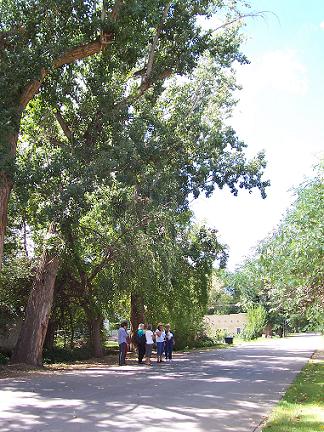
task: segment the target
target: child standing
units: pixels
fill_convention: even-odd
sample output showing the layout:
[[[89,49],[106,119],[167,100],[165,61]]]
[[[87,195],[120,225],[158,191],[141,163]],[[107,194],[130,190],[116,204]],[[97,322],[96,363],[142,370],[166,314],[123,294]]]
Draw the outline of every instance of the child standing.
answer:
[[[174,342],[174,335],[171,331],[170,326],[170,324],[166,324],[165,329],[165,356],[166,360],[171,362],[172,361],[172,357]]]

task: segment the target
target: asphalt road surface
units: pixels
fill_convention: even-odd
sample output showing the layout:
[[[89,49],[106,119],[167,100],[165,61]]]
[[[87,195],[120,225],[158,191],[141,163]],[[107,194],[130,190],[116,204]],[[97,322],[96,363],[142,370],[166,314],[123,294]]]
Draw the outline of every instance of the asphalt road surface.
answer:
[[[23,378],[0,379],[0,432],[31,432],[98,432],[152,432],[179,431],[252,432],[270,411],[314,351],[321,346],[321,338],[314,334],[248,344],[225,350],[195,352],[178,356],[172,363],[154,364],[152,368],[138,365],[119,367],[96,368]]]

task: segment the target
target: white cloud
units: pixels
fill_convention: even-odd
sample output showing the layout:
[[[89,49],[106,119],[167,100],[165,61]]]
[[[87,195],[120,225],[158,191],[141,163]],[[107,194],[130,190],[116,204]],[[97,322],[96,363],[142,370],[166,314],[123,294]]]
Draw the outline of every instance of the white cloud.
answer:
[[[323,29],[324,29],[324,22],[323,20],[320,24],[320,28]]]
[[[308,90],[308,86],[307,71],[304,65],[300,60],[296,51],[288,49],[286,50],[278,50],[265,53],[250,65],[246,67],[241,68],[238,77],[239,81],[243,83],[244,87],[249,86],[253,87],[258,91],[268,88],[281,92],[297,95],[305,95]]]
[[[319,99],[314,99],[313,84],[310,80],[311,76],[301,60],[297,50],[286,50],[282,49],[262,53],[249,65],[239,67],[237,71],[238,82],[242,84],[243,90],[238,93],[239,102],[230,123],[248,145],[246,152],[249,157],[264,147],[268,164],[264,178],[270,178],[272,184],[268,191],[268,199],[262,200],[257,190],[251,195],[241,190],[238,197],[232,197],[228,191],[216,191],[210,199],[199,198],[192,206],[198,220],[205,220],[210,225],[218,228],[222,239],[231,249],[229,266],[233,268],[249,251],[256,243],[267,235],[279,222],[285,210],[292,201],[292,193],[288,190],[294,185],[298,185],[306,174],[310,174],[315,155],[322,146],[324,133],[320,111],[316,107],[321,103],[320,93],[316,93]]]

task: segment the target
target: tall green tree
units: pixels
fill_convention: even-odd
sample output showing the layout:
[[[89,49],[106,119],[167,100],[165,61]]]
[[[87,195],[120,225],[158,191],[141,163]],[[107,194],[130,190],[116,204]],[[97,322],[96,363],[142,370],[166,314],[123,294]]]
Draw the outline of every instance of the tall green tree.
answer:
[[[0,104],[1,133],[0,138],[1,159],[0,166],[0,266],[2,261],[4,239],[9,198],[14,181],[15,161],[17,142],[20,131],[22,116],[26,107],[39,91],[51,83],[66,83],[66,76],[71,86],[80,78],[76,71],[81,60],[85,62],[87,58],[101,53],[106,65],[118,73],[122,70],[133,84],[132,90],[127,99],[135,99],[141,96],[150,88],[174,73],[184,74],[193,68],[201,52],[210,47],[215,47],[218,55],[228,57],[237,52],[237,45],[228,42],[227,38],[213,36],[212,32],[203,32],[197,25],[196,16],[209,16],[213,13],[229,13],[234,20],[241,16],[235,7],[228,7],[222,2],[212,0],[204,2],[179,0],[175,2],[151,0],[111,1],[50,0],[1,0],[0,5],[0,92],[2,96]],[[94,123],[100,113],[94,115]]]
[[[186,5],[179,2],[175,9],[160,18],[161,26],[151,28],[155,36],[179,30],[176,24],[169,29],[168,20],[173,21],[175,13],[186,14],[188,22],[182,23],[189,29],[188,40],[195,35],[195,41],[187,45],[170,72],[187,74],[187,82],[174,82],[165,93],[161,82],[170,73],[169,62],[174,53],[168,44],[165,52],[161,41],[157,50],[157,37],[149,45],[149,59],[145,68],[136,72],[116,56],[109,64],[104,55],[77,66],[77,81],[70,80],[69,70],[62,74],[61,81],[49,80],[40,98],[34,101],[24,119],[24,140],[31,142],[26,151],[23,144],[17,188],[24,189],[27,182],[30,186],[30,196],[26,198],[32,223],[39,228],[38,243],[45,248],[26,312],[26,321],[13,359],[40,363],[42,345],[52,303],[55,280],[59,266],[58,254],[65,241],[60,234],[70,224],[72,234],[80,219],[92,208],[85,195],[98,192],[103,187],[111,187],[114,181],[132,187],[137,202],[151,206],[148,214],[164,207],[180,212],[187,210],[189,193],[196,197],[203,191],[209,195],[214,187],[228,185],[235,195],[240,188],[259,188],[263,196],[268,182],[261,180],[265,164],[264,155],[260,154],[251,161],[246,160],[244,152],[245,145],[238,139],[232,129],[224,126],[224,121],[234,103],[229,94],[236,87],[230,71],[233,61],[246,61],[239,51],[239,35],[237,29],[230,28],[215,35],[203,32],[197,27],[195,16],[208,11],[203,6],[191,9],[189,17]],[[40,237],[46,226],[51,226],[46,243]],[[30,341],[30,334],[35,335],[35,341]],[[147,79],[148,71],[153,79]],[[190,73],[197,63],[194,73]]]

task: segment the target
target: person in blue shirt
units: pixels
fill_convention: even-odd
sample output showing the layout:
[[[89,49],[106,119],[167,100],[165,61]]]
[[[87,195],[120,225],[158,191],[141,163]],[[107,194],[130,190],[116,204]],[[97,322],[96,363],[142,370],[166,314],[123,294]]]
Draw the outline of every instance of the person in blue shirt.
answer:
[[[118,335],[119,353],[119,366],[125,365],[127,363],[125,362],[127,350],[127,345],[129,340],[129,336],[127,331],[127,327],[128,325],[127,321],[123,321],[122,323],[121,321],[120,327],[118,331]]]

